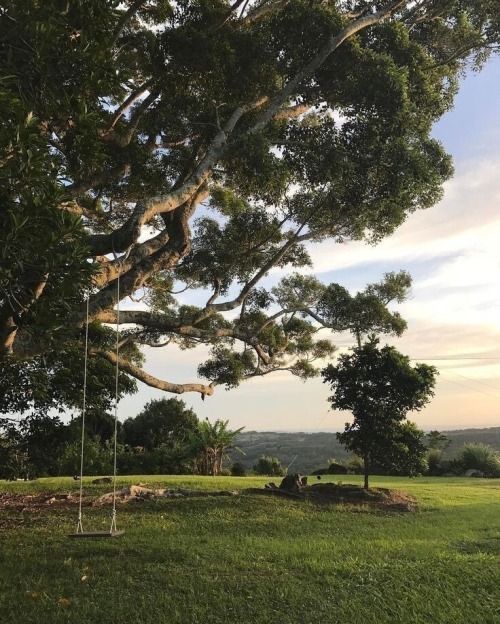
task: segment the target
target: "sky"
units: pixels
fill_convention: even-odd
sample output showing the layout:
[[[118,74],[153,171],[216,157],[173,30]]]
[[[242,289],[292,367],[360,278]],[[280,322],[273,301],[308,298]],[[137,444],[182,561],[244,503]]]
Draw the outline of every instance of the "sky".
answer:
[[[481,73],[470,73],[463,82],[454,107],[435,127],[434,134],[454,158],[455,174],[445,185],[443,199],[433,208],[413,214],[399,230],[376,246],[356,242],[342,244],[327,242],[310,246],[314,274],[325,283],[338,282],[354,292],[381,278],[385,272],[404,269],[413,275],[413,285],[410,299],[397,307],[408,323],[408,331],[400,338],[388,341],[412,359],[434,365],[440,370],[434,398],[426,408],[409,416],[423,429],[449,430],[462,428],[500,426],[500,133],[500,57],[489,61]],[[230,392],[220,388],[203,402],[198,394],[186,394],[181,397],[202,418],[229,420],[231,426],[264,431],[341,431],[348,415],[330,410],[327,400],[329,388],[319,379],[303,382],[285,372],[251,380]],[[156,376],[174,382],[196,381],[196,366],[208,356],[208,350],[184,351],[169,349],[146,349],[145,369]],[[120,419],[136,415],[147,401],[167,395],[139,383],[139,393],[120,402]],[[331,336],[341,352],[352,345],[347,336]],[[269,280],[280,278],[276,271]]]

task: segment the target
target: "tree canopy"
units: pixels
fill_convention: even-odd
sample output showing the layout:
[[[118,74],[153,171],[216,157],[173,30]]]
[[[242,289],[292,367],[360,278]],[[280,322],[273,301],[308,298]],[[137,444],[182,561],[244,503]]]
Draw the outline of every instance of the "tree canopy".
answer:
[[[161,445],[172,446],[187,442],[190,436],[198,429],[198,418],[192,409],[188,409],[183,401],[165,398],[158,400],[153,400],[147,403],[141,412],[133,418],[129,418],[123,422],[123,442],[133,447],[140,446],[150,450]]]
[[[313,361],[332,353],[330,341],[314,339],[318,327],[350,331],[358,337],[371,331],[401,333],[405,323],[386,306],[402,298],[409,284],[407,275],[395,273],[353,297],[339,284],[324,284],[302,272],[285,276],[274,290],[262,288],[261,281],[274,268],[291,271],[311,265],[307,245],[324,240],[376,242],[393,231],[414,211],[432,206],[441,196],[443,182],[452,174],[452,165],[441,144],[430,136],[432,126],[452,105],[458,82],[468,63],[478,69],[499,43],[500,23],[497,0],[410,0],[368,2],[364,0],[235,0],[136,0],[109,2],[98,0],[5,0],[0,11],[0,177],[0,374],[4,411],[75,404],[88,296],[91,325],[89,348],[96,401],[107,402],[113,390],[111,366],[119,360],[122,373],[120,392],[134,391],[133,378],[171,393],[195,392],[209,396],[217,383],[232,387],[245,378],[284,368],[304,378],[316,373]],[[208,383],[174,383],[154,377],[141,369],[141,345],[190,347],[210,345],[213,354],[198,370]],[[199,290],[200,306],[185,306],[177,295],[185,289]],[[130,297],[143,303],[142,309],[116,311],[118,300]],[[113,352],[114,331],[106,324],[119,324],[120,353]]]

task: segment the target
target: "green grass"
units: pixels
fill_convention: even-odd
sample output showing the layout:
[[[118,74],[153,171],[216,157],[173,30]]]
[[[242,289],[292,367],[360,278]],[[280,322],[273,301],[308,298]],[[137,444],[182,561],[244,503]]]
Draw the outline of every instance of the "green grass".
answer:
[[[70,541],[65,535],[74,529],[75,515],[53,508],[34,515],[8,512],[14,525],[0,533],[0,620],[14,624],[45,623],[108,624],[122,622],[145,624],[238,624],[394,624],[499,623],[500,617],[500,480],[373,478],[373,486],[399,488],[418,497],[420,512],[395,514],[343,507],[325,507],[301,502],[248,495],[230,498],[169,499],[120,508],[117,523],[127,531],[121,539],[102,541]],[[236,489],[264,484],[268,479],[243,478],[155,477],[125,477],[119,481],[209,489]],[[78,490],[78,485],[69,479],[48,479],[30,483],[0,483],[0,491],[27,492]],[[89,529],[108,528],[108,510],[88,509],[86,521]],[[97,494],[107,489],[84,482],[85,490]],[[360,482],[356,477],[344,481]]]

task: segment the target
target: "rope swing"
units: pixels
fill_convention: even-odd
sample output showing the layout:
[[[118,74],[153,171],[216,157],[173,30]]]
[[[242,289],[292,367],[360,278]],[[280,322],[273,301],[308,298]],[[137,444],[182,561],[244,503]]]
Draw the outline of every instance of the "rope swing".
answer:
[[[87,295],[86,306],[86,318],[85,341],[83,394],[82,403],[82,417],[80,469],[80,477],[78,519],[76,531],[68,536],[74,538],[110,538],[117,537],[124,534],[123,530],[117,530],[116,515],[116,488],[117,466],[117,444],[118,422],[118,401],[119,379],[119,340],[120,308],[120,273],[118,273],[117,284],[116,354],[115,377],[114,425],[114,432],[113,441],[114,445],[113,454],[113,489],[112,502],[111,523],[109,531],[96,531],[92,532],[84,531],[82,522],[83,518],[82,510],[83,490],[84,452],[87,383],[88,353],[89,313],[89,295]]]

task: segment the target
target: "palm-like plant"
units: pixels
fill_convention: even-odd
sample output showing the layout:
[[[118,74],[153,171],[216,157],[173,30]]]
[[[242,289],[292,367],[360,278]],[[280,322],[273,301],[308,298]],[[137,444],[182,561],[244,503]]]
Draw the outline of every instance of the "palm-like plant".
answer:
[[[236,437],[245,427],[242,427],[236,430],[230,430],[228,426],[229,421],[217,420],[212,424],[207,419],[200,422],[197,430],[194,435],[193,444],[195,445],[197,453],[197,463],[198,471],[202,474],[216,476],[221,472],[223,460],[228,457],[228,452],[233,449],[243,453],[241,449],[233,444]]]

